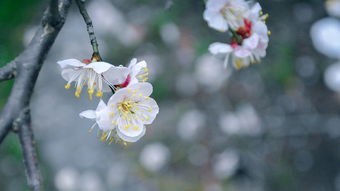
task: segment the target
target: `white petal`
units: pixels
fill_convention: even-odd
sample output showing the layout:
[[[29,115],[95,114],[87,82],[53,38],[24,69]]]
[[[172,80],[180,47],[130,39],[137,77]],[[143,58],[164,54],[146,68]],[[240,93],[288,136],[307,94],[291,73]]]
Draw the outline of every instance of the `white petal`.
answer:
[[[268,41],[268,30],[267,25],[262,22],[263,21],[257,21],[259,22],[255,22],[253,25],[253,32],[259,35],[261,39],[261,40]]]
[[[58,61],[57,63],[59,64],[62,69],[68,67],[81,67],[87,65],[85,64],[80,61],[76,59],[68,59],[66,60]]]
[[[135,76],[139,73],[142,69],[147,67],[147,63],[143,60],[144,61],[141,61],[137,63],[132,67],[130,68],[132,72],[132,75]]]
[[[133,58],[130,62],[128,67],[130,70],[133,66],[134,68],[134,65],[137,63],[137,59],[135,58]]]
[[[96,117],[96,112],[93,110],[87,110],[82,112],[78,115],[82,118],[95,119]]]
[[[260,12],[262,9],[262,8],[259,3],[257,3],[250,9],[250,13],[249,18],[254,18],[259,17]]]
[[[255,49],[258,45],[259,41],[259,37],[256,33],[252,35],[248,38],[243,41],[243,47],[250,49]]]
[[[251,55],[251,51],[250,51],[247,49],[243,47],[239,47],[234,50],[234,54],[236,57],[243,58],[247,57]]]
[[[74,78],[74,75],[78,75],[76,74],[80,71],[75,70],[72,68],[66,68],[62,70],[61,74],[64,80],[65,79],[67,81],[71,81],[72,77]]]
[[[100,129],[104,131],[112,130],[116,127],[112,124],[112,119],[110,114],[111,110],[107,107],[105,107],[105,108],[101,110],[96,112],[97,117],[96,120],[98,125]]]
[[[209,50],[212,54],[216,55],[217,54],[226,54],[232,52],[233,49],[232,48],[229,44],[221,43],[217,42],[215,43],[214,43],[209,46]]]
[[[228,30],[228,23],[222,15],[218,12],[214,12],[207,10],[206,10],[203,15],[204,19],[207,21],[209,26],[214,29],[219,31],[224,32]]]
[[[96,111],[100,111],[106,108],[107,106],[103,100],[101,99],[96,109]]]
[[[153,88],[151,84],[147,82],[142,82],[144,83],[139,83],[133,84],[130,86],[126,87],[126,89],[135,90],[139,91],[138,92],[138,94],[142,94],[143,96],[147,96],[146,97],[151,95],[153,91]]]
[[[151,124],[154,120],[159,112],[159,108],[156,101],[154,99],[150,98],[150,99],[144,101],[140,104],[144,104],[150,107],[151,107],[151,112],[143,112],[144,115],[148,116],[148,120],[144,120],[143,123],[146,124]]]
[[[114,85],[120,84],[124,82],[126,79],[129,73],[129,69],[125,67],[111,67],[109,70],[103,73],[104,78],[110,83]]]
[[[119,123],[117,130],[117,135],[123,140],[127,142],[135,142],[139,140],[139,139],[145,135],[146,129],[142,124],[135,124],[135,125],[128,128],[124,128],[125,123]],[[136,126],[139,128],[134,128],[134,126]]]
[[[208,0],[206,4],[206,8],[210,10],[217,11],[217,12],[221,10],[229,0]]]
[[[93,62],[85,66],[84,67],[84,68],[88,68],[93,69],[96,73],[101,74],[107,71],[112,67],[114,67],[114,66],[108,63],[104,62]]]

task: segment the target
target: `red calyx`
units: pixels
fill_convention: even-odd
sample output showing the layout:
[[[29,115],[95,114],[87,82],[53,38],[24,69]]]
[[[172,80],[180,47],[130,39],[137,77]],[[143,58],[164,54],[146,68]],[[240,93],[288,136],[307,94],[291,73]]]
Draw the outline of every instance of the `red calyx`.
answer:
[[[129,75],[128,75],[125,81],[121,84],[115,85],[117,87],[123,88],[128,86],[131,80],[131,76]]]
[[[86,64],[90,64],[92,61],[89,59],[83,59],[82,62]]]
[[[239,46],[237,42],[236,38],[232,38],[231,41],[230,46],[231,44],[232,48],[235,48]]]
[[[252,22],[247,19],[244,19],[244,26],[237,28],[239,29],[235,32],[238,34],[243,38],[241,39],[245,39],[250,37],[252,32]]]

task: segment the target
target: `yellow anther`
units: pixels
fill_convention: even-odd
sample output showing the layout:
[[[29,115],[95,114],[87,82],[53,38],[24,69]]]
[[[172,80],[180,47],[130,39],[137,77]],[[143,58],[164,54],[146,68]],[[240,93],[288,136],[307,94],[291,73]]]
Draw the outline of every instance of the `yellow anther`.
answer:
[[[260,11],[259,14],[262,15],[263,15],[263,11]]]
[[[243,67],[244,66],[243,62],[239,59],[238,59],[236,60],[235,61],[235,65],[236,69],[239,69]]]
[[[264,21],[268,19],[269,15],[270,14],[266,14],[262,16],[262,17]]]
[[[140,130],[141,129],[137,126],[133,126],[133,130],[136,131]]]
[[[110,112],[110,117],[112,117],[116,114],[114,112]]]
[[[271,31],[268,31],[267,34],[270,35],[271,35]]]
[[[76,90],[75,95],[75,97],[79,98],[80,97],[81,89],[79,86]]]
[[[143,68],[144,72],[148,72],[148,68],[146,67]]]
[[[64,86],[66,88],[64,89],[69,89],[71,86],[69,83]]]
[[[124,125],[124,130],[128,130],[131,126],[131,124],[127,124],[129,125]]]
[[[142,80],[144,82],[145,82],[150,78],[148,78],[147,77]]]
[[[150,100],[150,97],[145,97],[145,100]]]
[[[103,95],[102,91],[100,90],[98,90],[96,94],[97,97],[102,97]]]

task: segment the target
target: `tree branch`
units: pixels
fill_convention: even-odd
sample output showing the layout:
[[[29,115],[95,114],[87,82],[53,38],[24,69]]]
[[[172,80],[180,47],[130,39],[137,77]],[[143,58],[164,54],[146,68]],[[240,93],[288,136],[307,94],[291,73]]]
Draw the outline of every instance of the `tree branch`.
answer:
[[[11,93],[7,102],[0,114],[0,144],[11,129],[14,121],[19,115],[22,110],[28,106],[38,75],[46,56],[49,51],[65,21],[68,9],[71,3],[71,0],[58,0],[60,1],[51,0],[58,3],[58,10],[60,17],[56,20],[57,16],[53,16],[53,8],[48,8],[45,12],[40,26],[33,39],[25,50],[15,59],[16,73],[16,79],[12,89]],[[50,5],[54,3],[50,3]]]
[[[19,118],[15,121],[15,126],[17,126],[19,130],[18,132],[19,138],[21,145],[24,158],[24,161],[26,172],[27,181],[30,188],[34,191],[41,191],[41,180],[40,171],[39,171],[37,159],[35,147],[35,143],[32,130],[31,125],[30,113],[28,107],[21,111]]]
[[[87,26],[87,31],[89,35],[91,44],[92,46],[93,52],[92,59],[97,59],[98,61],[102,60],[100,55],[99,52],[98,45],[94,31],[94,30],[91,18],[90,17],[88,14],[84,4],[85,1],[79,0],[75,0],[81,14]]]
[[[7,80],[13,79],[15,77],[16,71],[16,66],[14,61],[11,62],[4,66],[0,68],[0,82]]]

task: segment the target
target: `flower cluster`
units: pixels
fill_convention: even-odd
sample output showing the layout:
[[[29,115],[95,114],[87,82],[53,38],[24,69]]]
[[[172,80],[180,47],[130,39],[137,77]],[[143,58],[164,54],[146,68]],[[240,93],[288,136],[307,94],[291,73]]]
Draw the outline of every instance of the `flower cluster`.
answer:
[[[105,62],[94,60],[85,60],[81,61],[74,59],[69,59],[58,62],[62,70],[61,75],[67,82],[64,88],[69,89],[73,81],[75,84],[75,96],[80,97],[83,87],[86,85],[90,100],[96,91],[96,96],[101,98],[104,92],[108,92],[112,91],[113,94],[107,104],[101,99],[96,110],[87,110],[80,113],[80,117],[84,117],[90,119],[95,120],[95,124],[91,127],[91,131],[95,126],[99,127],[101,134],[100,140],[112,142],[115,141],[121,141],[125,144],[128,142],[136,142],[144,135],[146,130],[145,126],[152,123],[159,111],[158,105],[155,100],[149,97],[152,94],[153,88],[151,84],[147,82],[148,78],[148,72],[147,63],[144,61],[138,62],[134,57],[131,61],[128,67],[120,66],[115,66]]]
[[[230,61],[237,69],[248,66],[251,63],[257,63],[266,55],[266,51],[268,44],[270,32],[265,24],[268,14],[263,14],[261,6],[257,3],[253,5],[244,0],[208,0],[206,4],[206,9],[203,15],[205,19],[210,27],[221,32],[228,32],[231,34],[230,43],[225,43],[215,42],[209,46],[209,51],[216,56],[220,54],[225,55],[225,60],[224,63],[226,68]]]

